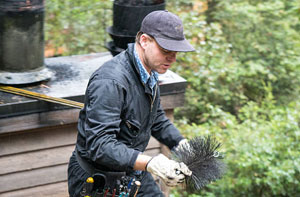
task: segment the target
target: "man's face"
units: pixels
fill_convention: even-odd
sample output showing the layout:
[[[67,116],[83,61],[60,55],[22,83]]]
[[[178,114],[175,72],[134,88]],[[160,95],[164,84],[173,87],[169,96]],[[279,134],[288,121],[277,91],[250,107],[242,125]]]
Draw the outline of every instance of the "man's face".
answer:
[[[145,66],[147,71],[149,72],[153,70],[161,74],[165,73],[171,66],[176,60],[176,58],[177,52],[173,51],[168,51],[160,47],[155,40],[147,35],[142,35],[141,38],[140,43],[142,47],[144,52],[142,56],[141,60]]]

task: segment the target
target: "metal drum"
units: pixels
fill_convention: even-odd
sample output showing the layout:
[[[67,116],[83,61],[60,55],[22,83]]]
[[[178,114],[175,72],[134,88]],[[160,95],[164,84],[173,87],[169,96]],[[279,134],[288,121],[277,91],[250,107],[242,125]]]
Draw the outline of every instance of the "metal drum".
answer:
[[[108,27],[106,30],[110,35],[114,42],[108,42],[105,47],[114,55],[118,54],[121,51],[127,48],[127,44],[135,42],[135,37],[141,26],[142,21],[146,15],[153,11],[158,10],[165,10],[165,5],[164,0],[115,0],[113,6],[113,26]]]
[[[0,84],[27,84],[42,81],[51,78],[52,74],[44,65],[44,0],[1,0],[0,7]]]

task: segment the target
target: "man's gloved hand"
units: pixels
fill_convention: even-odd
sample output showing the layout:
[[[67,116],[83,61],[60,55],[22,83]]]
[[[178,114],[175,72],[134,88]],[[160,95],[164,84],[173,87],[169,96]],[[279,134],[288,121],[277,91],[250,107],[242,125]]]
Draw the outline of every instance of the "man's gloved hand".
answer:
[[[159,155],[152,158],[148,163],[146,167],[146,170],[151,173],[158,176],[163,179],[163,180],[166,184],[168,186],[172,187],[184,182],[185,176],[186,175],[191,177],[192,173],[184,163],[179,163],[173,160],[168,159],[167,157],[162,154],[159,154]]]
[[[182,139],[178,144],[176,148],[175,147],[176,150],[183,149],[184,148],[189,150],[190,148],[190,146],[187,139]]]

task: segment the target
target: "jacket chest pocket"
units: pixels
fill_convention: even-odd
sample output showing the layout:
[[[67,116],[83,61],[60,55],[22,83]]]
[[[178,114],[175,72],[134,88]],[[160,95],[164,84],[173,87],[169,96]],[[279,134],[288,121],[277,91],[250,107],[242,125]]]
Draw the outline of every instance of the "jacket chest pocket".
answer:
[[[120,126],[120,132],[118,135],[118,139],[125,144],[130,147],[132,145],[133,145],[137,137],[139,136],[140,132],[140,124],[137,122],[132,121],[128,120],[122,120]]]

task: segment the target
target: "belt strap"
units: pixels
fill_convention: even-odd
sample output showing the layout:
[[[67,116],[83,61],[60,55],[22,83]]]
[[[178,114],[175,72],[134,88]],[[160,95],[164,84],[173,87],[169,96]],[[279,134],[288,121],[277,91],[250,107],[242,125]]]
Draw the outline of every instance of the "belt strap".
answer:
[[[95,172],[95,168],[84,159],[79,155],[77,148],[76,147],[75,152],[76,158],[81,168],[85,170],[88,174],[93,175]]]
[[[118,174],[126,175],[126,172],[112,172],[104,171],[97,169],[89,163],[83,158],[80,155],[76,147],[75,150],[75,155],[78,162],[81,168],[87,172],[91,176],[98,172],[105,174],[107,177],[108,173],[110,177],[113,177]],[[138,177],[142,175],[143,174],[142,171],[137,170],[131,175]]]

